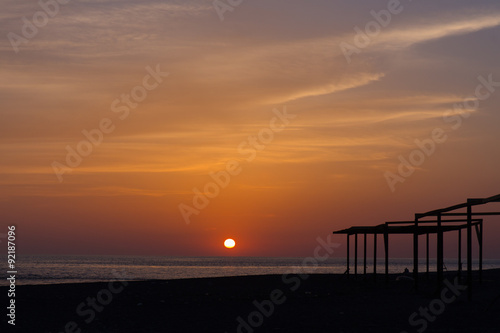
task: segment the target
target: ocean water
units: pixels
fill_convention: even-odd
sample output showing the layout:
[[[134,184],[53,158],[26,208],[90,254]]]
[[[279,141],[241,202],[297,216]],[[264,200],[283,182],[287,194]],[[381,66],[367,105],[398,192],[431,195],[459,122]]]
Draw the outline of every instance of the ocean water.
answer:
[[[311,274],[316,273],[344,273],[346,269],[346,263],[344,258],[330,258],[314,266],[309,262],[304,265],[304,258],[243,257],[170,257],[148,256],[18,256],[16,262],[17,275],[16,280],[17,285],[40,284],[74,283],[108,281],[115,279],[126,280],[177,279],[231,276],[279,274],[302,272]],[[412,259],[389,259],[389,273],[402,273],[406,267],[412,270]],[[500,260],[483,260],[483,269],[500,268]],[[445,259],[446,270],[457,270],[457,259]],[[377,273],[384,273],[384,259],[377,259]],[[4,273],[8,270],[6,256],[0,256],[3,263]],[[367,263],[367,273],[373,273],[372,258]],[[363,273],[363,261],[358,258],[358,273]],[[436,266],[435,260],[430,260],[430,270],[435,272]],[[425,260],[419,263],[419,271],[425,271]],[[472,263],[475,270],[478,266],[477,259]],[[351,260],[351,273],[354,273],[353,260]],[[7,285],[7,281],[3,278],[0,285]],[[466,259],[462,261],[465,269]]]

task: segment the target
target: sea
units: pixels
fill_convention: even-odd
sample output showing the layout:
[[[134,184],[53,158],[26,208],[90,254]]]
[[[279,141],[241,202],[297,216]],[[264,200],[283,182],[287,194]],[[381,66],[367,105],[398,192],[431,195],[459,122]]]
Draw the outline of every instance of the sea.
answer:
[[[98,282],[116,280],[162,280],[219,277],[236,276],[303,273],[310,274],[343,274],[346,270],[346,258],[330,258],[321,262],[315,262],[301,258],[255,257],[172,257],[148,256],[45,256],[18,256],[16,262],[16,285],[27,285]],[[389,259],[389,273],[402,273],[406,267],[411,271],[413,266],[412,258]],[[483,259],[483,269],[500,268],[500,260]],[[445,269],[450,271],[457,270],[458,264],[458,259],[445,259]],[[384,270],[384,261],[381,257],[377,262],[377,273],[383,274]],[[0,255],[3,266],[3,272],[8,278],[7,258]],[[367,273],[373,273],[373,258],[367,261]],[[363,260],[358,258],[358,273],[363,273]],[[419,271],[424,272],[427,266],[424,259],[419,264]],[[430,260],[430,271],[436,271],[436,265],[435,260]],[[0,285],[8,285],[5,277],[1,280]],[[354,274],[354,263],[352,259],[350,273]],[[478,269],[478,261],[474,260],[473,269]],[[462,260],[464,267],[467,260]]]

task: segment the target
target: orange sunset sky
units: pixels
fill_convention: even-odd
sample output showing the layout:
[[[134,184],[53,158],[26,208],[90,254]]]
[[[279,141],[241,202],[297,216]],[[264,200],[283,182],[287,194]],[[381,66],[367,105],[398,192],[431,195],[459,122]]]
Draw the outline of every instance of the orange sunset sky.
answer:
[[[332,231],[354,225],[375,225],[389,220],[412,219],[414,214],[465,201],[467,197],[485,197],[500,194],[500,130],[500,3],[496,1],[311,1],[285,0],[205,1],[59,0],[47,0],[45,9],[36,1],[4,0],[0,18],[0,233],[7,233],[7,225],[16,225],[19,254],[79,254],[292,256],[311,256],[318,237],[326,238]],[[485,224],[485,258],[499,258],[500,218],[488,218]],[[395,239],[392,257],[411,257],[411,236]],[[228,236],[236,240],[237,246],[229,251],[221,245]],[[449,239],[445,256],[454,257],[455,236]],[[345,237],[334,236],[341,245],[336,256],[345,253]],[[398,166],[411,159],[419,162],[410,168]],[[204,200],[192,201],[198,189]],[[209,173],[219,174],[219,186]]]

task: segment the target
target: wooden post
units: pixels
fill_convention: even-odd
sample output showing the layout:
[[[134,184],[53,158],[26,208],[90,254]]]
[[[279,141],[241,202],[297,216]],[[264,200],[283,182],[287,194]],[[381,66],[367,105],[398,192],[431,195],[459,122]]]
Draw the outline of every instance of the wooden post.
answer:
[[[444,260],[443,237],[442,223],[441,216],[440,212],[437,216],[437,291],[440,291],[442,286],[443,280],[443,272]]]
[[[377,273],[376,269],[377,263],[377,233],[374,233],[374,243],[373,260],[373,265],[374,279],[376,282],[377,277]]]
[[[358,249],[358,235],[359,234],[355,233],[355,240],[354,263],[354,269],[355,273],[354,274],[356,279],[357,277],[357,267]]]
[[[414,264],[413,273],[415,290],[418,291],[418,218],[419,217],[415,216],[415,220],[413,238],[413,253],[414,259],[413,257]]]
[[[347,272],[347,276],[349,279],[350,271],[350,235],[351,234],[347,233],[347,264],[346,262],[347,267],[346,274]]]
[[[468,300],[470,301],[472,297],[472,211],[471,200],[468,199],[467,202],[467,286]]]
[[[480,224],[480,231],[479,235],[480,239],[479,243],[479,270],[480,282],[482,285],[482,277],[483,269],[482,271],[483,265],[483,222],[481,219]]]
[[[364,278],[366,278],[367,266],[367,235],[368,234],[364,233],[364,271],[363,269]]]
[[[429,233],[426,233],[426,277],[428,281],[429,279],[429,245]]]
[[[462,237],[461,229],[459,229],[458,232],[458,275],[459,279],[461,277],[462,269],[462,260],[461,262],[462,253],[461,249],[462,245]]]
[[[388,265],[389,257],[389,236],[387,228],[387,224],[384,233],[384,239],[385,257],[385,273],[386,281],[390,280],[389,279]]]
[[[479,246],[479,276],[480,282],[482,285],[482,237],[482,229],[483,227],[482,220],[478,223],[480,224],[475,224],[476,235],[477,235]]]

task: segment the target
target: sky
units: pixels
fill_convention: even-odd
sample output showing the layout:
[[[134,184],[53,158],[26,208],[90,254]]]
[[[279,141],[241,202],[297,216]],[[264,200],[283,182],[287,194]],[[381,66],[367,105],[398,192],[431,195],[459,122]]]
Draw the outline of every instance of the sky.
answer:
[[[500,3],[496,1],[410,1],[188,0],[184,1],[80,0],[1,0],[0,31],[0,225],[4,237],[9,225],[16,225],[18,252],[25,254],[102,254],[204,256],[312,256],[318,238],[327,239],[332,231],[355,225],[375,225],[387,221],[413,219],[414,214],[462,202],[471,197],[487,197],[499,194],[500,86]],[[500,218],[488,218],[485,224],[485,258],[499,258]],[[411,257],[411,236],[395,237],[390,256]],[[445,256],[455,257],[456,235],[446,236]],[[345,255],[345,236],[332,236],[340,245],[334,256]],[[237,241],[234,250],[223,249],[223,240],[230,237]]]

